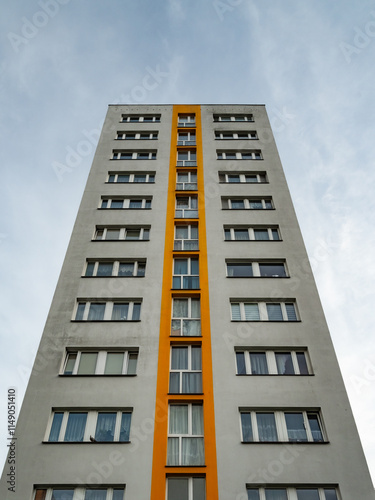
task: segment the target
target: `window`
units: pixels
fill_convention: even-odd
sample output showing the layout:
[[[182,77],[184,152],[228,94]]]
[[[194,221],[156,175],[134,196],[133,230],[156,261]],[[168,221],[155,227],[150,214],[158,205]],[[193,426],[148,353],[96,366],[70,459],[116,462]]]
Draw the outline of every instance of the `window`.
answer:
[[[179,114],[178,117],[178,127],[195,127],[196,124],[195,119],[195,114]]]
[[[255,210],[274,209],[273,204],[271,198],[238,198],[240,197],[232,198],[222,197],[221,202],[222,200],[222,209],[250,209]]]
[[[37,488],[35,491],[35,495],[34,500],[124,500],[124,487],[113,486],[109,488],[97,487],[87,488],[81,487],[73,488],[67,487]]]
[[[220,114],[222,115],[213,114],[214,122],[218,122],[222,121],[226,122],[230,121],[239,122],[252,122],[254,121],[253,116],[252,114],[248,114],[244,115],[236,114],[232,115],[228,114]]]
[[[195,146],[196,144],[196,136],[195,131],[178,131],[178,136],[177,145],[180,146]]]
[[[306,350],[290,350],[286,349],[282,350],[252,350],[248,351],[242,350],[235,350],[237,375],[308,375],[312,373],[311,367]]]
[[[155,183],[155,172],[149,173],[113,173],[109,172],[107,183]]]
[[[267,183],[265,172],[253,173],[245,173],[247,172],[242,173],[238,172],[238,173],[233,172],[229,173],[223,172],[219,172],[219,181],[222,183]]]
[[[198,258],[187,258],[183,259],[176,258],[174,261],[173,276],[172,289],[199,289],[199,263]]]
[[[97,228],[94,237],[94,241],[115,240],[149,240],[150,227],[143,227],[129,226],[127,227],[111,227]]]
[[[169,407],[169,423],[168,440],[167,465],[185,465],[195,466],[204,465],[204,448],[203,425],[203,406],[200,404],[171,404]]]
[[[235,278],[240,277],[273,277],[281,278],[287,276],[284,262],[265,262],[243,261],[226,261],[227,273],[227,277]]]
[[[262,158],[260,150],[242,150],[244,151],[217,150],[217,159],[222,160],[261,160]]]
[[[200,308],[200,298],[173,298],[172,314],[171,333],[172,336],[201,336]]]
[[[152,198],[102,198],[100,206],[101,209],[151,209]]]
[[[118,131],[116,136],[116,140],[154,140],[158,138],[158,132],[141,132],[143,133],[135,132],[130,132]]]
[[[124,277],[141,277],[145,276],[146,260],[126,261],[89,261],[87,261],[84,273],[84,277],[109,277],[113,276]]]
[[[193,251],[199,249],[198,232],[198,225],[175,225],[175,229],[174,250]]]
[[[176,477],[172,476],[167,478],[167,500],[206,500],[206,496],[205,489],[206,491],[205,481],[205,477]]]
[[[231,317],[232,321],[287,321],[292,322],[298,321],[297,316],[295,302],[281,302],[251,301],[251,298],[248,302],[239,302],[231,301]]]
[[[319,412],[306,410],[294,411],[272,411],[264,410],[260,411],[240,410],[242,442],[324,442]]]
[[[48,438],[48,442],[87,442],[91,441],[96,442],[129,442],[130,427],[132,411],[131,409],[121,410],[91,410],[73,411],[57,410],[53,411],[51,421],[47,432]]]
[[[197,166],[196,157],[196,150],[178,150],[177,153],[177,166],[181,166],[181,167],[185,166],[189,167],[193,166]]]
[[[123,113],[121,122],[126,123],[136,123],[140,122],[153,123],[151,122],[159,123],[161,115],[143,115],[145,116],[131,114],[133,115],[124,115]]]
[[[314,486],[301,488],[275,486],[263,488],[252,488],[250,485],[247,489],[248,500],[338,500],[336,488],[332,487],[318,487]]]
[[[258,139],[257,132],[255,131],[240,131],[236,132],[228,131],[215,131],[215,139],[220,140],[254,140]]]
[[[197,175],[196,171],[185,171],[183,172],[177,172],[177,177],[176,190],[197,190]]]
[[[198,218],[198,197],[194,195],[192,196],[176,196],[176,205],[175,218]]]
[[[113,152],[112,159],[115,160],[152,160],[156,159],[156,151],[141,151],[121,150],[114,150]]]
[[[138,349],[132,350],[122,350],[106,351],[102,350],[94,351],[68,351],[65,359],[63,371],[63,375],[135,375],[136,371],[138,355]]]
[[[224,227],[224,233],[226,241],[267,241],[278,241],[281,240],[278,227],[260,227],[256,226],[252,227],[237,227]]]
[[[201,345],[177,345],[171,347],[170,376],[169,392],[175,394],[181,393],[188,394],[193,394],[202,393],[202,362]]]
[[[78,300],[74,321],[139,321],[140,319],[141,300],[140,299],[132,301],[121,301],[120,299],[117,301],[101,301],[95,302]]]

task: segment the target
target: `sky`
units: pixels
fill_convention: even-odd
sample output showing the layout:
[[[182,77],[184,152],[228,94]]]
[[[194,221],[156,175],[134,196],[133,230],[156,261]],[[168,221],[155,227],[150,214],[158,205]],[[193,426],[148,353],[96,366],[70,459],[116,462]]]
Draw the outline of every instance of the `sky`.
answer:
[[[266,104],[273,130],[362,442],[372,476],[375,482],[375,337],[371,312],[374,308],[375,276],[374,254],[375,118],[375,1],[360,0],[303,0],[106,0],[23,0],[3,2],[0,23],[0,155],[2,211],[0,217],[0,290],[1,294],[0,365],[0,463],[5,462],[7,429],[7,388],[16,387],[19,406],[22,400],[67,247],[108,104],[191,103]]]

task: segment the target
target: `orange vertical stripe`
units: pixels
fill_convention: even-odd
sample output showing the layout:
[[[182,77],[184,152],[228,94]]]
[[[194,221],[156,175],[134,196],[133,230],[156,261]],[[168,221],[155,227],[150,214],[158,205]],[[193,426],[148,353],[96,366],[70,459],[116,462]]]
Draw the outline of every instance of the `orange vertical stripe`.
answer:
[[[160,326],[155,418],[153,458],[151,492],[151,500],[165,500],[166,480],[167,475],[182,475],[186,476],[205,475],[206,479],[206,500],[218,500],[217,467],[215,431],[212,362],[207,261],[207,249],[204,192],[203,161],[201,118],[200,106],[175,105],[173,109],[172,122],[166,226]],[[199,256],[200,291],[194,291],[187,290],[177,291],[171,289],[172,281],[174,230],[175,221],[174,217],[176,192],[175,188],[176,182],[178,114],[194,114],[196,118],[196,150],[197,154],[198,202],[199,251],[186,253],[186,257]],[[203,395],[186,394],[168,395],[170,350],[171,342],[175,343],[180,342],[187,344],[198,339],[190,337],[170,337],[172,297],[175,295],[188,296],[196,295],[200,292],[201,308],[201,329],[202,335],[199,339],[202,345],[202,365]],[[167,466],[168,406],[170,402],[203,402],[204,425],[205,467],[189,467]]]

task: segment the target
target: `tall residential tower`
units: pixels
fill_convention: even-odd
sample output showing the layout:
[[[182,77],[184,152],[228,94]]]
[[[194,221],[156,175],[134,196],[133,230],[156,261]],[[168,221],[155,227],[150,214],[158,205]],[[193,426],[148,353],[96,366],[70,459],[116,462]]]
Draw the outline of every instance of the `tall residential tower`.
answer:
[[[6,462],[0,488],[0,499],[38,500],[373,500],[375,495],[269,123],[264,105],[113,105],[109,108],[17,424],[15,492],[11,491],[9,480],[10,464]]]

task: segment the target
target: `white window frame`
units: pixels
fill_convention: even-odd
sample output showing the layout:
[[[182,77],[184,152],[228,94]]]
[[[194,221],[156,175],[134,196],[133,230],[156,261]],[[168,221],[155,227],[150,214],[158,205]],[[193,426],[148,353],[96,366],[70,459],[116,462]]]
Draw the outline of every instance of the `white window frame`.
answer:
[[[150,227],[141,227],[137,226],[135,227],[129,226],[124,227],[97,227],[92,241],[149,241]],[[118,230],[120,231],[118,239],[107,239],[106,237],[108,228],[110,230]],[[139,239],[127,239],[127,235],[128,231],[139,231]],[[102,232],[101,238],[98,238],[98,232]]]
[[[302,489],[314,489],[318,490],[319,500],[326,500],[325,490],[335,490],[337,500],[341,500],[338,492],[336,486],[326,485],[327,486],[309,485],[304,487],[298,486],[299,487],[294,487],[283,485],[270,485],[270,487],[254,487],[250,484],[247,485],[247,490],[257,490],[259,494],[259,500],[266,500],[266,489],[285,489],[287,494],[287,500],[298,500],[297,490]]]
[[[166,500],[170,500],[168,496],[168,484],[169,479],[181,479],[188,480],[188,500],[198,500],[194,495],[194,487],[193,489],[194,483],[194,479],[204,479],[205,482],[205,476],[194,476],[190,477],[174,475],[167,477],[166,498]],[[204,499],[206,499],[206,488],[205,490],[205,494]]]
[[[252,270],[252,276],[244,276],[244,278],[251,278],[255,277],[266,278],[285,278],[289,277],[288,272],[285,261],[281,260],[274,261],[270,260],[260,261],[247,260],[243,259],[239,260],[231,259],[226,259],[226,276],[232,279],[243,278],[236,276],[230,276],[228,272],[228,265],[243,264],[251,264]],[[261,275],[260,266],[266,264],[283,265],[285,274],[285,276],[281,275],[273,275],[269,277]]]
[[[196,169],[191,171],[177,171],[176,176],[176,191],[180,190],[183,191],[196,191],[197,189],[197,184],[198,180],[197,177],[197,173]],[[188,181],[179,181],[178,178],[181,174],[187,175],[188,177]],[[192,176],[193,175],[195,176],[195,180],[191,180]]]
[[[263,160],[262,154],[260,150],[233,151],[227,150],[217,150],[216,152],[218,160]],[[250,155],[250,158],[246,157]],[[235,157],[232,156],[235,155]]]
[[[198,209],[198,195],[177,195],[175,203],[175,218],[182,219],[194,219],[198,218],[199,214]],[[188,202],[186,207],[178,207],[178,201],[187,198]],[[196,204],[196,207],[191,206]]]
[[[204,422],[203,404],[199,402],[185,403],[175,402],[168,405],[168,438],[178,438],[179,442],[179,464],[174,465],[177,467],[184,465],[182,462],[182,440],[185,438],[202,438],[204,444],[204,434],[192,434],[192,406],[200,406],[202,409],[202,417]],[[178,433],[174,434],[170,433],[170,412],[172,406],[187,406],[188,410],[188,433],[186,434]],[[203,459],[205,463],[205,451],[205,449],[203,452]],[[197,465],[192,465],[187,464],[185,465],[193,467]],[[206,465],[203,463],[198,465],[199,466]],[[168,449],[167,451],[167,457],[168,455]]]
[[[80,443],[91,442],[91,438],[95,436],[97,421],[99,413],[116,413],[116,421],[114,433],[114,438],[112,442],[119,442],[122,416],[123,413],[130,413],[132,418],[133,408],[130,407],[120,408],[121,409],[99,408],[94,410],[85,408],[69,409],[70,410],[54,408],[51,412],[44,439],[44,442],[51,442],[56,443],[67,442],[64,441],[69,415],[71,413],[86,413],[87,417],[86,422],[83,439],[82,441],[68,441],[72,443]],[[63,417],[57,441],[49,441],[49,438],[53,422],[55,413],[63,413]],[[129,441],[121,441],[122,443],[126,443],[130,442],[130,435],[129,437]],[[98,441],[98,443],[103,442],[108,442],[106,441]],[[131,419],[130,421],[130,427],[131,425]]]
[[[195,130],[193,131],[184,130],[182,131],[178,131],[177,144],[177,146],[195,146],[196,144],[196,134]],[[183,136],[187,135],[187,139],[181,139],[181,134],[183,134]]]
[[[200,286],[199,262],[199,259],[196,255],[196,257],[176,257],[173,259],[173,263],[172,284],[175,278],[180,278],[180,287],[172,289],[179,290],[199,290]],[[176,274],[174,269],[176,261],[187,261],[187,274]],[[183,286],[185,277],[198,278],[198,287],[194,288],[184,288]],[[198,274],[192,274],[192,261],[197,261],[198,265]]]
[[[34,491],[34,497],[33,495],[34,500],[38,491],[46,491],[45,500],[52,500],[52,495],[54,490],[73,490],[73,500],[84,500],[86,493],[86,488],[82,487],[75,487],[67,486],[69,487],[59,486],[52,486],[48,487],[36,487]],[[102,489],[107,491],[106,500],[112,500],[113,496],[114,490],[123,490],[123,500],[125,500],[125,486],[121,485],[115,485],[111,487],[103,487],[99,484],[92,487],[87,489]]]
[[[137,123],[137,122],[144,123],[151,123],[153,122],[160,123],[161,115],[144,115],[124,114],[123,113],[122,118],[120,123],[130,123],[128,122]],[[139,118],[136,121],[135,118]],[[151,117],[151,120],[147,119]]]
[[[246,184],[263,184],[268,183],[266,175],[266,172],[238,172],[233,171],[229,172],[219,172],[219,183],[227,183],[233,185],[245,183]],[[238,176],[240,182],[230,182],[229,177],[232,176]],[[256,177],[256,182],[250,182],[246,180],[249,176]]]
[[[195,114],[179,114],[178,117],[178,127],[195,127],[196,125],[196,118]],[[186,119],[186,120],[183,119],[187,118]]]
[[[172,394],[199,394],[201,393],[189,392],[183,392],[182,388],[183,380],[183,373],[201,373],[201,387],[202,385],[202,367],[198,370],[192,370],[192,347],[196,348],[199,347],[201,351],[201,361],[202,359],[202,348],[201,344],[185,344],[180,343],[176,344],[172,344],[170,351],[170,373],[179,373],[179,391]],[[172,353],[174,348],[188,348],[188,368],[184,369],[172,369]]]
[[[291,410],[278,410],[266,408],[256,409],[257,410],[241,408],[239,410],[240,422],[241,442],[245,443],[262,442],[274,442],[272,441],[260,441],[259,436],[259,432],[257,418],[257,414],[267,413],[274,414],[277,437],[278,437],[277,442],[304,444],[309,443],[323,443],[327,442],[322,422],[321,411],[313,409],[304,409],[298,408]],[[301,413],[303,417],[304,430],[306,431],[307,441],[299,441],[289,440],[285,415],[289,413]],[[253,441],[243,441],[243,431],[241,419],[241,414],[251,414],[251,422],[253,437]],[[317,416],[323,440],[321,441],[314,441],[308,419],[308,414],[313,414]]]
[[[197,165],[197,153],[196,149],[189,149],[187,150],[183,149],[179,149],[181,150],[177,150],[177,158],[176,165],[179,167],[196,167]],[[179,153],[187,153],[189,158],[181,160],[180,161],[179,157]],[[195,158],[191,158],[194,156],[195,154]]]
[[[199,301],[199,312],[200,310],[200,297],[198,296],[189,297],[183,296],[173,297],[171,312],[172,316],[171,321],[171,335],[173,336],[190,338],[191,336],[187,335],[183,335],[184,321],[190,322],[191,321],[199,321],[199,325],[201,325],[201,314],[199,314],[199,317],[192,317],[192,300]],[[185,317],[178,316],[174,316],[174,300],[186,300],[188,307],[188,315]],[[172,330],[172,323],[180,320],[180,326],[179,331],[181,332],[180,335],[172,335],[172,332],[177,331],[176,329]],[[199,327],[199,336],[201,336],[201,330]]]
[[[98,208],[105,210],[128,209],[132,210],[141,209],[147,209],[145,210],[151,209],[152,201],[152,196],[147,198],[133,197],[102,197]],[[123,204],[123,206],[119,208],[111,206],[112,201],[121,201]],[[134,201],[141,201],[141,207],[134,208],[129,205]],[[103,206],[104,202],[106,202],[107,206]]]
[[[110,277],[119,277],[123,278],[134,277],[144,277],[146,273],[138,275],[138,271],[140,266],[146,267],[146,259],[130,260],[125,259],[119,260],[90,260],[92,259],[86,261],[85,265],[83,270],[82,277],[89,278],[97,277],[101,278]],[[97,276],[98,268],[101,263],[113,263],[112,274],[107,276]],[[119,276],[120,265],[124,263],[134,265],[132,276],[122,275]],[[92,275],[86,275],[86,271],[89,264],[94,264],[93,273]]]
[[[155,181],[155,172],[130,172],[125,171],[121,172],[117,172],[115,173],[109,172],[108,174],[107,181],[105,181],[109,184],[117,184],[115,183],[124,184],[137,184],[154,183]],[[120,182],[118,181],[118,177],[122,175],[128,175],[129,177],[129,181],[125,182]],[[142,182],[136,182],[134,177],[138,175],[144,175],[146,178],[146,180]],[[108,180],[113,176],[114,176],[114,180],[112,181]]]
[[[263,374],[252,374],[251,358],[251,354],[265,353],[266,361],[269,375],[286,376],[282,374],[279,374],[277,369],[276,354],[279,353],[290,353],[294,370],[294,373],[287,376],[307,376],[313,374],[311,362],[306,348],[293,349],[287,348],[280,348],[271,350],[259,348],[255,349],[235,349],[235,355],[242,353],[244,355],[245,367],[246,373],[240,375],[259,376],[268,376]],[[301,375],[297,357],[297,353],[303,353],[308,371],[307,375],[303,374]],[[236,374],[239,376],[237,360],[236,358]]]
[[[143,151],[137,150],[113,150],[111,159],[114,160],[155,160],[157,156],[157,151],[151,151],[147,150]],[[131,157],[127,158],[121,158],[122,153],[123,154],[131,155]],[[142,155],[146,156],[144,157],[140,156]]]
[[[249,131],[238,131],[234,132],[230,131],[219,130],[215,131],[215,139],[218,140],[258,140],[258,136],[256,131],[255,130]]]
[[[265,299],[261,300],[254,299],[242,300],[230,299],[231,315],[231,321],[237,322],[240,321],[253,321],[246,319],[245,310],[245,304],[257,304],[259,313],[259,320],[254,321],[267,321],[273,323],[283,322],[294,323],[300,321],[295,300],[294,299],[286,300],[279,300],[275,299],[269,300]],[[267,308],[267,304],[277,305],[281,305],[282,320],[269,320],[268,315]],[[293,305],[296,318],[296,320],[289,320],[287,313],[286,305]],[[241,319],[237,320],[233,319],[232,308],[233,305],[239,305],[240,309],[240,315]]]
[[[100,321],[98,322],[105,321],[121,322],[124,321],[141,321],[138,319],[132,319],[134,311],[134,305],[140,305],[140,310],[142,306],[142,299],[140,298],[138,299],[118,299],[115,301],[109,301],[105,299],[93,299],[89,300],[83,299],[77,299],[73,314],[72,321],[86,321],[93,322]],[[127,319],[123,320],[112,320],[112,315],[113,309],[115,304],[128,304],[128,312]],[[90,307],[91,304],[105,304],[103,320],[90,320],[88,319]],[[80,304],[85,304],[85,306],[82,319],[78,320],[76,319],[78,308]]]
[[[249,113],[244,115],[238,114],[230,115],[232,114],[220,114],[222,115],[214,114],[213,117],[213,121],[216,122],[254,122],[254,119],[253,114]]]
[[[198,251],[199,249],[199,229],[198,224],[188,224],[188,225],[176,223],[174,229],[174,251]],[[182,227],[187,228],[188,232],[188,238],[177,238],[177,228],[179,228]],[[185,248],[185,242],[189,242],[187,241],[196,241],[197,245],[195,249],[193,249]],[[196,238],[191,238],[191,236],[192,228],[196,228],[198,232],[198,237]],[[181,242],[181,247],[180,249],[176,249],[176,242]]]
[[[237,210],[271,210],[275,208],[271,197],[260,198],[262,197],[253,198],[231,197],[233,198],[225,197],[221,197],[222,205],[222,209]],[[233,208],[233,201],[242,201],[244,206],[241,208]],[[251,207],[251,203],[256,201],[260,201],[262,206],[261,208],[255,208]],[[267,207],[267,203],[271,203],[271,207]]]
[[[148,132],[150,131],[135,132],[137,131],[119,131],[118,130],[117,135],[115,140],[154,140],[158,139],[158,131]]]
[[[105,376],[136,375],[136,373],[128,373],[130,357],[136,355],[136,359],[138,362],[139,348],[131,348],[129,349],[110,349],[106,350],[98,349],[83,350],[77,349],[69,349],[66,353],[60,372],[60,375],[67,376],[77,376],[98,375]],[[120,374],[105,374],[105,370],[107,355],[113,353],[124,354],[122,370]],[[97,358],[95,370],[93,374],[78,374],[78,371],[80,364],[82,354],[86,354],[87,353],[97,353]],[[64,373],[66,369],[70,356],[75,354],[76,356],[71,374]]]
[[[249,227],[224,227],[224,237],[225,241],[259,241],[263,242],[272,241],[282,241],[280,233],[279,227],[275,226],[276,227],[255,227],[257,226]],[[268,240],[259,240],[255,239],[255,235],[254,230],[258,229],[263,230],[267,230],[269,238]],[[239,240],[235,239],[235,231],[240,229],[241,231],[246,230],[248,231],[249,239],[247,240]],[[277,232],[279,239],[274,239],[272,230]],[[230,233],[230,239],[226,239],[226,233],[228,230]]]

